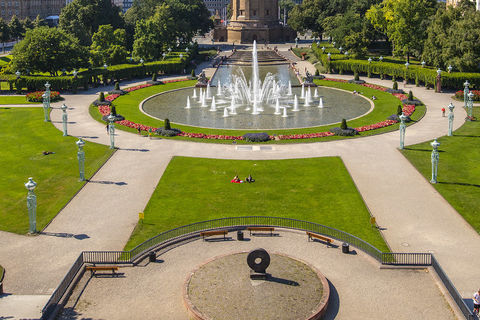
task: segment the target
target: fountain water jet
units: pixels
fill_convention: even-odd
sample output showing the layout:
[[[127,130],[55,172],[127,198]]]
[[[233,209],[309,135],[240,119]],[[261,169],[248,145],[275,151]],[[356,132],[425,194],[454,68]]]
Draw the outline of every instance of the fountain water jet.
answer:
[[[323,97],[320,97],[319,102],[318,108],[319,107],[320,108],[324,108],[323,99]]]
[[[186,109],[190,109],[191,107],[190,101],[190,97],[188,95],[187,98],[187,104],[185,108]]]
[[[292,88],[291,81],[289,81],[288,84],[288,91],[287,95],[290,96],[292,96]]]
[[[305,97],[305,89],[304,84],[302,84],[301,89],[301,99],[304,99]]]
[[[224,112],[223,116],[224,118],[229,116],[228,109],[227,107],[224,108]]]
[[[212,98],[212,99],[210,111],[214,111],[212,112],[216,111],[216,108],[215,97]]]
[[[300,110],[298,104],[298,99],[296,94],[294,97],[294,107],[292,111],[295,111],[296,112]]]
[[[288,117],[287,112],[287,107],[284,107],[283,109],[283,113],[282,117],[284,117],[284,118]]]
[[[208,82],[206,92],[206,97],[207,99],[211,99],[212,98],[211,95],[211,91],[210,82]]]
[[[221,96],[222,94],[222,89],[220,80],[218,80],[217,87],[217,96]]]
[[[197,98],[197,95],[196,88],[194,88],[193,94],[192,98],[195,99]]]
[[[276,100],[275,110],[274,114],[276,115],[280,115],[281,114],[280,109],[280,105],[278,97]]]
[[[314,98],[318,98],[318,91],[316,87],[314,93]]]

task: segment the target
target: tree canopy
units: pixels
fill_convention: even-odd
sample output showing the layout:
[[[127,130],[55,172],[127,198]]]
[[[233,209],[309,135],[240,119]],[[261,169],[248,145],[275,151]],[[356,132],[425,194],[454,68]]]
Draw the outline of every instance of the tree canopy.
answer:
[[[464,72],[478,72],[480,60],[480,48],[477,43],[480,43],[480,12],[474,10],[472,5],[464,3],[455,8],[451,7],[439,9],[427,31],[428,36],[424,45],[423,58],[428,64],[445,69],[451,64],[455,69]]]
[[[59,27],[71,34],[75,35],[79,39],[81,44],[89,46],[93,35],[98,29],[100,25],[105,25],[110,24],[115,29],[122,28],[124,24],[122,16],[120,14],[120,10],[117,6],[113,5],[111,0],[74,0],[63,8],[60,15]]]
[[[92,37],[92,44],[90,47],[90,61],[93,66],[100,66],[106,63],[108,65],[124,63],[127,56],[126,43],[126,33],[124,29],[116,29],[115,31],[111,25],[101,25],[96,33]]]
[[[30,72],[47,72],[53,75],[57,75],[58,71],[62,69],[70,70],[77,68],[88,66],[88,53],[85,47],[80,45],[78,39],[64,31],[58,28],[40,27],[26,31],[24,39],[15,46],[12,52],[13,56],[11,70],[19,70],[23,73]]]

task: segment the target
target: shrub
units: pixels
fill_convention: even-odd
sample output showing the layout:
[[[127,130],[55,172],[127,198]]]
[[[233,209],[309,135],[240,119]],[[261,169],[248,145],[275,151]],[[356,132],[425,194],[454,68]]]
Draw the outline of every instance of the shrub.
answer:
[[[98,99],[100,102],[104,102],[105,100],[104,92],[102,92],[104,91],[100,92],[99,97],[99,99]]]
[[[410,90],[408,94],[408,99],[409,101],[413,101],[414,99],[414,97],[412,91]]]
[[[398,105],[397,108],[397,112],[395,113],[399,116],[403,113],[403,109],[402,105]]]
[[[270,136],[266,133],[247,133],[243,135],[243,139],[248,142],[265,142],[270,140]]]
[[[396,77],[394,74],[392,77],[392,81],[395,82],[396,82]]]
[[[155,71],[152,75],[152,81],[157,81],[157,74]]]
[[[120,86],[118,81],[116,81],[115,84],[115,88],[113,89],[117,90],[120,90]]]
[[[316,69],[315,74],[315,76],[319,76],[320,74],[318,69]]]
[[[156,131],[156,133],[162,136],[169,137],[177,136],[177,135],[181,133],[181,130],[180,130],[176,128],[167,129],[163,128],[158,128]]]
[[[167,130],[171,130],[171,126],[170,121],[167,117],[164,121],[164,129]]]
[[[43,102],[43,98],[42,95],[46,92],[44,91],[35,91],[37,92],[32,92],[27,94],[26,97],[27,101],[34,102]],[[55,102],[61,100],[61,97],[58,91],[50,91],[50,100],[51,102]]]
[[[191,73],[191,77],[196,77],[195,73],[195,69],[192,69]]]
[[[359,76],[358,72],[355,71],[354,74],[354,79],[355,81],[359,81]]]
[[[393,83],[393,87],[391,87],[395,90],[398,90],[398,85],[397,81],[394,81]]]
[[[342,119],[341,126],[339,127],[343,130],[346,130],[348,128],[346,119]]]

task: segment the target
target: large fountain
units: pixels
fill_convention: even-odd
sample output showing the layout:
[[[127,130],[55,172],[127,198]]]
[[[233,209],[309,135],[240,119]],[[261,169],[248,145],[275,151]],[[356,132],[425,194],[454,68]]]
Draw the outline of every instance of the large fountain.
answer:
[[[361,116],[370,110],[371,106],[367,100],[357,95],[342,91],[325,88],[300,85],[295,75],[287,63],[265,66],[259,66],[259,54],[255,41],[253,44],[251,68],[234,65],[221,66],[206,87],[180,90],[165,93],[146,101],[141,108],[148,114],[161,119],[168,118],[174,123],[213,128],[246,129],[279,129],[309,127],[339,122],[343,118],[350,119]]]

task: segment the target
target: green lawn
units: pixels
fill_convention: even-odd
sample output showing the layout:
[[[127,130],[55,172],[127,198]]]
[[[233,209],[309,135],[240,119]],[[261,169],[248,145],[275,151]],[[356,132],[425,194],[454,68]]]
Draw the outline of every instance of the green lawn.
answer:
[[[25,96],[0,96],[0,105],[5,105],[16,104],[20,105],[21,104],[41,104],[41,102],[28,102]]]
[[[370,215],[348,172],[340,158],[336,157],[268,161],[228,160],[181,157],[175,157],[171,161],[146,207],[144,222],[138,224],[125,248],[128,250],[163,231],[187,224],[216,218],[254,215],[284,217],[309,221],[333,227],[350,233],[368,242],[384,251],[388,249],[379,232],[369,225]],[[250,173],[256,181],[252,184],[234,184],[229,182],[237,173],[242,180]]]
[[[11,61],[12,57],[12,55],[8,55],[4,56],[1,56],[0,59],[0,68],[6,65]]]
[[[480,232],[480,152],[479,144],[480,140],[480,121],[466,122],[462,127],[455,131],[452,137],[444,136],[437,140],[442,144],[439,146],[440,156],[438,171],[438,183],[434,185],[435,189],[456,209],[477,232]],[[428,142],[408,147],[402,152],[418,170],[429,180],[431,179],[431,163],[430,156],[432,148]],[[478,119],[480,116],[480,107],[474,108],[474,114]]]
[[[391,94],[381,91],[354,84],[322,80],[314,80],[317,84],[322,86],[338,88],[350,91],[362,92],[364,96],[369,97],[374,95],[378,98],[375,102],[375,109],[367,115],[361,118],[347,122],[350,127],[359,127],[376,123],[386,120],[388,116],[396,113],[397,107],[401,102]],[[193,86],[196,82],[194,80],[149,87],[131,92],[116,99],[114,103],[117,108],[117,112],[123,115],[128,120],[138,123],[155,127],[159,127],[163,126],[163,121],[152,118],[146,115],[139,110],[139,105],[141,101],[155,94],[178,88]],[[242,135],[248,132],[266,132],[270,134],[296,134],[320,132],[324,132],[334,127],[338,127],[338,124],[300,129],[274,130],[228,130],[201,128],[173,124],[173,127],[181,129],[182,131],[209,134],[232,135]],[[271,141],[267,143],[296,143],[326,141],[353,138],[349,137],[331,136],[331,137],[307,139]],[[399,125],[397,124],[391,126],[375,130],[363,132],[357,137],[366,136],[397,130]],[[213,143],[232,143],[228,140],[219,140],[197,139],[181,137],[176,137],[173,139],[182,140],[197,141]],[[425,112],[425,106],[418,106],[412,117],[412,124],[422,118]],[[92,117],[100,121],[101,115],[94,106],[90,106],[90,113]],[[117,128],[132,132],[136,130],[118,125]],[[247,143],[244,141],[239,141],[236,143]]]
[[[43,108],[0,108],[0,148],[1,152],[0,163],[0,230],[13,232],[22,234],[28,232],[28,217],[26,203],[27,190],[24,185],[31,176],[38,185],[35,191],[37,195],[37,229],[41,231],[59,211],[75,194],[85,184],[78,181],[77,148],[75,142],[79,139],[72,137],[63,137],[62,132],[58,130],[50,123],[44,123]],[[85,146],[86,160],[86,177],[89,178],[108,158],[112,152],[107,146],[87,142]],[[42,151],[51,151],[56,153],[47,156],[43,155]]]

